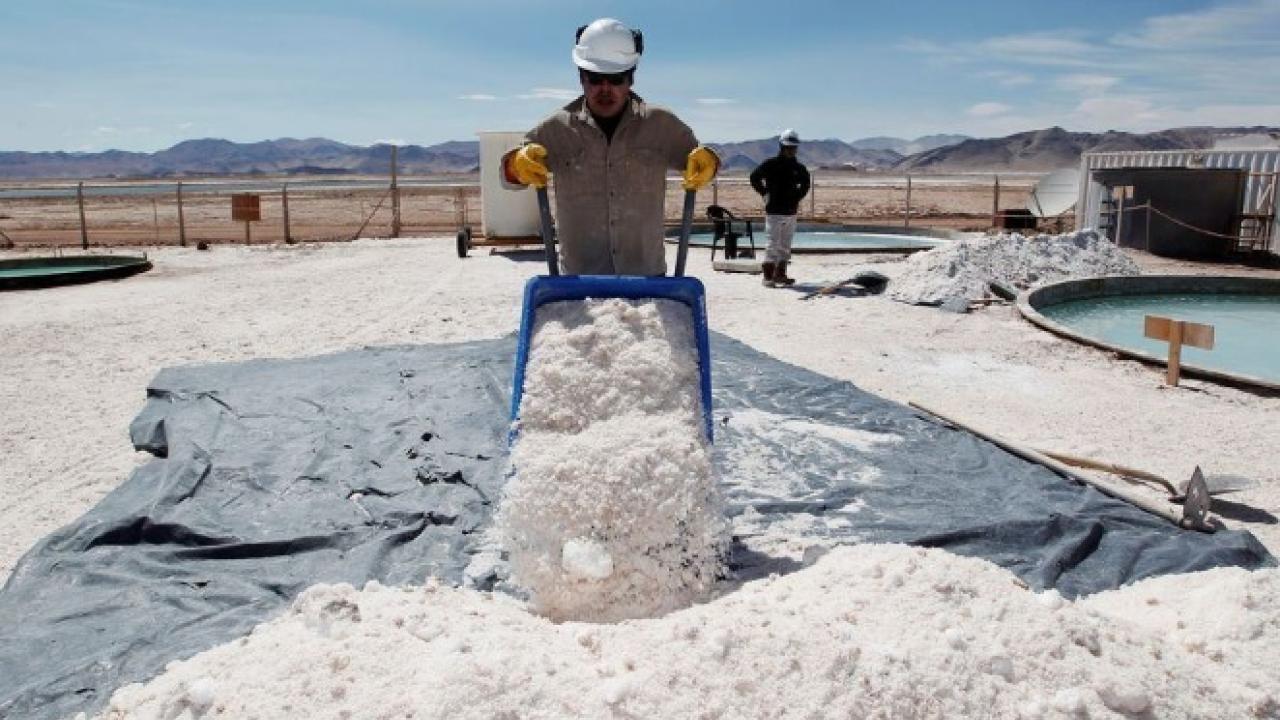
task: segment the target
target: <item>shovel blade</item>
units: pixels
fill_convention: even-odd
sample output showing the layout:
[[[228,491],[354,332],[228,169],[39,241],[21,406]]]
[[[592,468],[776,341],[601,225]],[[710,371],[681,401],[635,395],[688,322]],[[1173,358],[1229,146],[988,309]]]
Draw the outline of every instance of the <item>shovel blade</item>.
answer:
[[[1197,466],[1187,484],[1183,506],[1183,522],[1194,527],[1203,527],[1207,525],[1211,499],[1209,490],[1200,467]]]

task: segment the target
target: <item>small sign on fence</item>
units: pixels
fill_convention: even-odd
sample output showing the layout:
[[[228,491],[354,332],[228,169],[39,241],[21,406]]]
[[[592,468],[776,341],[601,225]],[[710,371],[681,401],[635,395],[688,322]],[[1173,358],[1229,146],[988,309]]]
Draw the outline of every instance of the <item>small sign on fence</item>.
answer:
[[[1202,349],[1213,350],[1215,339],[1214,326],[1210,325],[1172,319],[1160,316],[1147,315],[1144,319],[1144,335],[1148,338],[1169,342],[1166,383],[1177,387],[1180,375],[1181,348],[1183,344]]]
[[[251,244],[251,222],[261,221],[260,195],[253,193],[238,193],[232,195],[232,213],[233,221],[245,222],[245,244]]]
[[[252,193],[239,193],[232,195],[232,217],[233,221],[248,222],[261,220],[260,195]]]

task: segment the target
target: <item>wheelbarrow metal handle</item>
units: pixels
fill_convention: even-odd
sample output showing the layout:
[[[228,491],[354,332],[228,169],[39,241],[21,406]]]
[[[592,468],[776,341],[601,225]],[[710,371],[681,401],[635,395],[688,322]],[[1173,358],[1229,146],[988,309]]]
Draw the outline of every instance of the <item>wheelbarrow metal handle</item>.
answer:
[[[685,192],[675,272],[675,276],[679,277],[684,276],[696,194],[696,190],[688,189]]]
[[[545,186],[536,188],[537,199],[540,216],[540,230],[544,246],[549,276],[559,276],[558,255],[556,248],[547,188]]]

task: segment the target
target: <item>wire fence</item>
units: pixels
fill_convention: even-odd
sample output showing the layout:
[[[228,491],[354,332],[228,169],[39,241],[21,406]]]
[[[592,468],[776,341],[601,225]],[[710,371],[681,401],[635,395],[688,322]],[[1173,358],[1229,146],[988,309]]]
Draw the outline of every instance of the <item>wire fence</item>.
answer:
[[[394,185],[386,179],[342,180],[236,180],[196,182],[148,182],[104,181],[0,186],[0,247],[67,247],[347,241],[362,237],[450,237],[465,224],[480,229],[483,201],[477,176],[400,178]],[[916,177],[817,172],[811,193],[800,208],[801,217],[812,220],[980,230],[1003,225],[1012,210],[1024,207],[1035,177],[961,176]],[[697,211],[700,220],[709,204],[723,205],[742,217],[761,216],[764,207],[745,176],[727,175],[699,193]],[[247,223],[232,219],[232,197],[246,193],[258,196],[259,219]],[[679,220],[682,190],[675,179],[668,185],[667,220]]]

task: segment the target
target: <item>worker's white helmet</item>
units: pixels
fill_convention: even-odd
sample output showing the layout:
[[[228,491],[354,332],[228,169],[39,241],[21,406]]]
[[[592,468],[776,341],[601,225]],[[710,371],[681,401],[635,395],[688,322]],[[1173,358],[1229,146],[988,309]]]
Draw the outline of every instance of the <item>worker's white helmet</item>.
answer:
[[[574,48],[572,52],[573,61],[579,68],[593,72],[609,74],[625,72],[635,67],[643,50],[643,35],[638,31],[632,30],[616,19],[600,18],[578,29]]]
[[[795,147],[800,144],[800,139],[798,134],[794,129],[788,128],[779,135],[779,141],[782,146]]]

